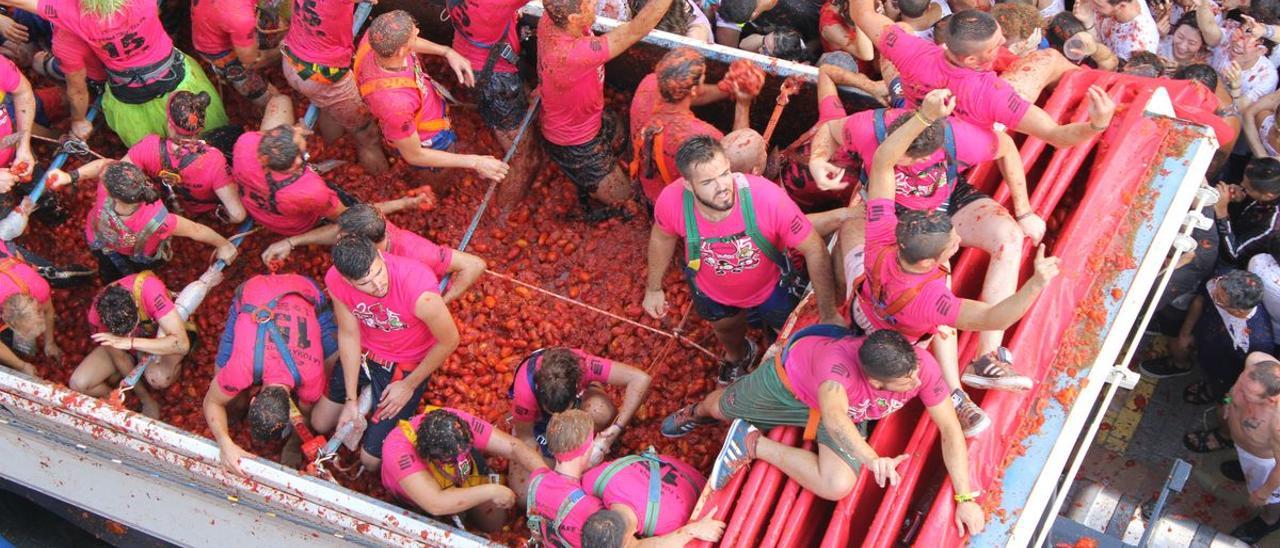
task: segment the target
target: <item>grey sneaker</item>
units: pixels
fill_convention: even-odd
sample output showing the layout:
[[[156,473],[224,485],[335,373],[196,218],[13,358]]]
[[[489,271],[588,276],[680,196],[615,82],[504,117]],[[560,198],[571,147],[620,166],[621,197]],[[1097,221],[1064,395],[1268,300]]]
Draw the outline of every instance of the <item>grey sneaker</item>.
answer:
[[[976,388],[1012,391],[1022,391],[1032,389],[1033,381],[1027,376],[1015,374],[1012,369],[1013,361],[1012,353],[1006,348],[1000,347],[995,351],[982,355],[968,365],[961,379],[965,385]]]
[[[972,438],[990,427],[991,422],[987,414],[960,389],[952,391],[951,398],[952,402],[966,438]]]
[[[695,413],[696,404],[691,404],[680,409],[665,418],[662,423],[660,430],[663,436],[670,438],[676,438],[685,436],[701,426],[718,422],[714,418],[706,417],[697,417]]]
[[[758,429],[741,419],[736,419],[731,425],[726,437],[724,444],[716,459],[710,474],[710,480],[713,491],[723,489],[735,474],[755,458],[755,449],[760,433]]]
[[[748,350],[745,357],[735,362],[730,362],[726,360],[722,360],[720,369],[717,381],[719,385],[724,386],[729,384],[747,374],[749,369],[759,357],[759,349],[757,344],[752,340],[748,338],[746,341],[748,346]]]

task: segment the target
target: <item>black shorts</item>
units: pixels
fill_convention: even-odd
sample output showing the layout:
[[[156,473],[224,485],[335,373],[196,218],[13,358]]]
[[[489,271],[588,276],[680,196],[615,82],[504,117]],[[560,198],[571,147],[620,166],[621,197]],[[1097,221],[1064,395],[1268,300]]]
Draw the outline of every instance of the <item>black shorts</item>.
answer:
[[[601,131],[588,142],[577,145],[563,146],[548,142],[544,144],[550,157],[579,189],[588,193],[594,192],[601,181],[615,169],[617,157],[613,147],[615,139],[620,129],[617,117],[607,113],[603,116]]]
[[[495,130],[508,131],[517,129],[529,105],[528,94],[523,81],[518,72],[501,72],[491,71],[490,76],[477,83],[475,95],[478,111],[484,123]]]
[[[429,382],[425,381],[414,389],[410,399],[396,416],[376,423],[371,416],[363,437],[362,448],[369,454],[377,458],[381,458],[383,444],[386,437],[400,420],[407,420],[416,415]],[[367,358],[368,371],[372,379],[362,370],[358,376],[358,391],[362,390],[364,386],[372,384],[372,401],[376,403],[381,399],[383,391],[395,380],[395,366],[388,367]],[[331,401],[340,405],[347,401],[342,367],[339,363],[331,372],[327,397]]]
[[[990,196],[970,185],[964,175],[960,175],[959,180],[956,184],[950,196],[937,210],[946,212],[949,217],[954,217],[961,209],[970,204],[982,199],[989,199]],[[909,209],[899,204],[895,203],[895,209],[898,215],[904,214]]]

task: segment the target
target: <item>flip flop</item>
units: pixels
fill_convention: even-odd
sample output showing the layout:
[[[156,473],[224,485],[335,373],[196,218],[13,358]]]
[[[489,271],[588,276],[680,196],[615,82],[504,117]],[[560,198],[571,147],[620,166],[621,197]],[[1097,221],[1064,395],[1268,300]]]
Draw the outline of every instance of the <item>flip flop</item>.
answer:
[[[1206,405],[1215,403],[1219,400],[1211,395],[1207,383],[1203,381],[1190,384],[1183,390],[1183,401],[1192,405]]]
[[[1183,445],[1189,450],[1198,453],[1209,453],[1227,449],[1234,448],[1234,442],[1224,436],[1217,429],[1188,432],[1183,439]]]

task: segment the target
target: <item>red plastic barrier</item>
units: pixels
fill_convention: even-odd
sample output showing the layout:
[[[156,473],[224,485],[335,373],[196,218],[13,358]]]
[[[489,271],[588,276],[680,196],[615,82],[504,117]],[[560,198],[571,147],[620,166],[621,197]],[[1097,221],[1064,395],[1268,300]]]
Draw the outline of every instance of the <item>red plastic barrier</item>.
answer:
[[[760,544],[760,548],[773,548],[777,546],[788,524],[788,518],[791,511],[801,490],[799,484],[792,479],[788,479],[784,485],[783,489],[778,498],[771,521]],[[806,443],[806,447],[811,448],[811,444]]]
[[[1149,159],[1158,153],[1163,134],[1153,122],[1143,116],[1140,108],[1130,108],[1110,134],[1125,137],[1108,141],[1099,152],[1089,184],[1075,212],[1058,236],[1054,254],[1062,259],[1061,270],[1066,274],[1047,287],[1009,342],[1022,364],[1031,364],[1033,371],[1023,370],[1035,379],[1044,378],[1075,315],[1075,311],[1100,272],[1089,264],[1102,242],[1107,242],[1118,233],[1128,211],[1117,199],[1126,192],[1137,187],[1148,171],[1148,164],[1135,159]],[[1010,440],[1027,411],[1036,391],[1026,393],[992,392],[985,395],[982,403],[994,425],[970,443],[969,452],[973,483],[988,491],[1010,445]],[[948,482],[939,491],[915,545],[932,547],[955,544],[959,537],[954,529],[952,491]],[[1065,175],[1052,181],[1055,186],[1067,184]],[[1146,96],[1146,92],[1138,94],[1137,101]]]
[[[738,499],[738,495],[749,474],[750,468],[740,471],[731,478],[729,483],[722,489],[718,491],[712,491],[710,481],[705,487],[689,521],[694,521],[713,514],[717,520],[727,520]],[[770,440],[779,441],[786,430],[782,428],[774,428],[766,435]],[[695,548],[705,548],[710,547],[711,543],[700,540],[696,540],[687,544],[686,547]]]
[[[761,461],[754,464],[738,498],[743,501],[751,501],[751,504],[737,504],[731,518],[727,524],[725,533],[721,540],[721,545],[729,547],[754,545],[765,518],[772,508],[778,491],[783,481],[783,474],[777,467]],[[782,432],[777,441],[785,445],[794,446],[800,441],[802,429],[795,427],[778,427]]]

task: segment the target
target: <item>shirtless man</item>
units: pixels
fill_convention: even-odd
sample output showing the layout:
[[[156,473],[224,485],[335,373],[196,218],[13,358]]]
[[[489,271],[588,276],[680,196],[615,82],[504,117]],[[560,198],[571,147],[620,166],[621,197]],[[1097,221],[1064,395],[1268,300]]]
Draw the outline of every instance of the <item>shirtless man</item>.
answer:
[[[1249,544],[1256,544],[1280,527],[1280,467],[1276,467],[1276,457],[1280,455],[1280,363],[1270,354],[1254,352],[1247,356],[1244,370],[1228,394],[1222,415],[1232,435],[1248,489],[1250,505],[1261,509],[1259,515],[1234,529],[1231,535]]]

